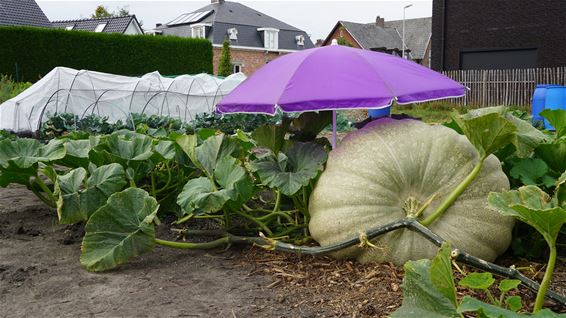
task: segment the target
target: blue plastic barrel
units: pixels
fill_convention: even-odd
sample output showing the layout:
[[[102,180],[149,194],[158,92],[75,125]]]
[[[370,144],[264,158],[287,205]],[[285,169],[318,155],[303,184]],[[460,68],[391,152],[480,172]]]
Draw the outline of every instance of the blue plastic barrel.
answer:
[[[391,107],[384,107],[386,108],[372,109],[368,109],[368,115],[373,119],[390,116],[390,111]]]
[[[553,110],[560,109],[566,110],[566,87],[562,86],[557,86],[553,87],[546,87],[545,105],[545,109],[549,109]],[[554,129],[546,119],[544,119],[545,129],[554,130]]]
[[[532,122],[534,126],[542,125],[543,121],[543,117],[539,115],[545,108],[546,94],[548,87],[560,87],[559,85],[549,84],[541,84],[537,85],[533,94],[531,111],[532,115]]]

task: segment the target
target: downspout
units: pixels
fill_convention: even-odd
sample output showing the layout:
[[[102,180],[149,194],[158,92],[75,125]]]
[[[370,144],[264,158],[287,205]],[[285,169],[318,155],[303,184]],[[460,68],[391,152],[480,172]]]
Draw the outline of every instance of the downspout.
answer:
[[[446,0],[440,0],[442,4],[442,9],[441,7],[442,14],[441,19],[442,17],[441,28],[442,32],[441,33],[441,52],[440,61],[441,71],[445,71],[445,36],[446,32],[445,28],[446,22]]]

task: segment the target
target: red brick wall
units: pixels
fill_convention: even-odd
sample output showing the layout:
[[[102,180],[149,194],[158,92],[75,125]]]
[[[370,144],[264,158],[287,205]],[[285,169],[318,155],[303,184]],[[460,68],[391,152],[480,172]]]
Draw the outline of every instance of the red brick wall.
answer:
[[[333,39],[334,39],[338,40],[341,36],[349,43],[355,48],[361,48],[357,43],[355,39],[351,36],[349,32],[341,26],[339,26],[339,27],[335,29],[333,33],[328,38],[327,36],[328,41],[323,42],[323,46],[326,46],[331,44]]]
[[[232,47],[230,51],[231,55],[232,63],[237,64],[235,63],[243,64],[242,68],[242,72],[248,76],[264,65],[268,62],[286,53],[270,52],[256,50],[252,50],[238,49]],[[213,47],[213,63],[214,73],[217,74],[218,72],[218,68],[222,47]]]

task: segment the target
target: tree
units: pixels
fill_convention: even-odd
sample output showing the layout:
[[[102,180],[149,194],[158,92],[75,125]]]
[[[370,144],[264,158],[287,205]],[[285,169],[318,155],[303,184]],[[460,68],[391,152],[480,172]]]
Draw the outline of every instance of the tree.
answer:
[[[230,49],[230,43],[228,39],[225,39],[223,43],[219,65],[218,70],[218,76],[224,76],[224,77],[228,76],[232,74],[232,67]]]
[[[125,7],[120,8],[116,11],[110,12],[104,5],[101,5],[97,6],[94,12],[91,16],[91,18],[102,18],[121,17],[126,16],[130,15],[130,14],[129,10]]]
[[[100,5],[98,6],[97,6],[94,12],[91,16],[91,18],[108,18],[113,16],[104,5]]]

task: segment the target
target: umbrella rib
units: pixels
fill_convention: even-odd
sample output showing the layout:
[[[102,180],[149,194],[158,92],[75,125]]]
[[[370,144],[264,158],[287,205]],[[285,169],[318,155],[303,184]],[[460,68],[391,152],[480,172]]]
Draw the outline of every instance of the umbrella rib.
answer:
[[[393,97],[389,104],[390,105],[392,104],[393,100],[395,100],[397,99],[397,95],[394,91],[388,84],[381,76],[378,71],[375,68],[366,58],[362,53],[364,53],[364,51],[363,50],[359,50],[362,52],[356,52],[359,57],[368,65],[370,66],[370,68],[374,70],[374,72],[378,78],[382,81],[387,89],[392,95]]]
[[[291,111],[285,111],[280,104],[280,102],[281,98],[286,91],[289,85],[292,81],[293,79],[296,75],[298,71],[308,58],[309,58],[314,54],[317,52],[313,50],[313,52],[305,56],[305,57],[297,66],[288,80],[274,106],[276,109],[277,107],[283,112],[293,112]]]

